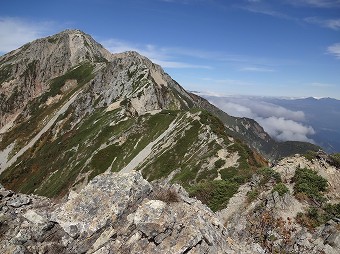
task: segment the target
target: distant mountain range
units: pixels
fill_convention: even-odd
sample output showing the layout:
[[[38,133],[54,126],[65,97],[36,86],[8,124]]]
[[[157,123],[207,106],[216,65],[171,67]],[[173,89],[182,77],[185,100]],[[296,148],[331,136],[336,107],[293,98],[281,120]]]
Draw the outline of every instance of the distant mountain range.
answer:
[[[263,97],[237,96],[229,96],[223,97],[208,95],[196,92],[200,95],[229,114],[238,117],[249,117],[254,119],[259,122],[270,135],[277,140],[285,141],[286,140],[296,140],[312,142],[320,146],[328,153],[340,152],[340,100],[329,98],[323,98],[317,99],[312,97],[306,98],[296,98],[289,99],[285,98]]]

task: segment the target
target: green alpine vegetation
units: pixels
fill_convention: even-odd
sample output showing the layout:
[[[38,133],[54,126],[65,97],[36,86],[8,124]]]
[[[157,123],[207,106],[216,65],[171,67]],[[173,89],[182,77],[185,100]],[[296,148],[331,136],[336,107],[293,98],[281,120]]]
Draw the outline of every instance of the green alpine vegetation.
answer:
[[[294,187],[294,191],[295,195],[301,196],[305,195],[306,196],[310,199],[320,202],[324,201],[323,192],[327,191],[328,184],[326,179],[317,174],[317,172],[307,168],[300,168],[296,170],[294,178],[295,185]]]

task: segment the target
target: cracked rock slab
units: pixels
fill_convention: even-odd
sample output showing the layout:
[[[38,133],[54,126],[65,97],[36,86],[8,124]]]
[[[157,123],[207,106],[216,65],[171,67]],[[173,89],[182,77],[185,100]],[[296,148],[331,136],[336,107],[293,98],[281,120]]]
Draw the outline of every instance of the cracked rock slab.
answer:
[[[135,171],[127,173],[108,173],[100,175],[91,180],[89,184],[76,196],[68,201],[56,210],[52,215],[52,220],[56,222],[71,236],[75,238],[79,237],[83,238],[91,235],[102,228],[109,223],[114,223],[120,215],[122,215],[126,208],[146,196],[151,191],[152,187],[147,181],[143,179],[140,173]]]

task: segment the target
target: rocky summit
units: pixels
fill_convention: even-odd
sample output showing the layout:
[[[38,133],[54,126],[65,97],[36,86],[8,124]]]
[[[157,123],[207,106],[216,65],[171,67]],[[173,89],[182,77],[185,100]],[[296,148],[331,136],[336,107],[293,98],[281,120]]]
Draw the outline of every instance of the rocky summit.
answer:
[[[160,67],[136,52],[110,53],[90,36],[78,30],[67,30],[58,34],[36,40],[0,57],[0,213],[0,253],[339,253],[340,191],[340,154],[328,155],[312,144],[300,142],[278,142],[273,140],[255,120],[232,117],[198,96],[186,91]]]

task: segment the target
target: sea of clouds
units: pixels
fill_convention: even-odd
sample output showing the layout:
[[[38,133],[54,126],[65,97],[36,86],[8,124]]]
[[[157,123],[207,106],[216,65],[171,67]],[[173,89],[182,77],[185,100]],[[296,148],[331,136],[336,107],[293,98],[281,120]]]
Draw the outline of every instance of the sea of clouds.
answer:
[[[199,95],[207,99],[211,103],[224,111],[230,115],[238,117],[244,117],[251,118],[257,121],[271,137],[279,141],[303,141],[315,143],[311,137],[316,133],[313,128],[305,123],[305,115],[303,111],[293,111],[283,107],[265,101],[259,97],[223,97],[200,94]]]

